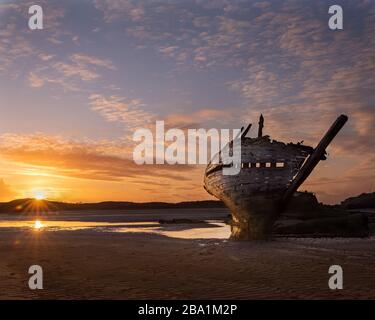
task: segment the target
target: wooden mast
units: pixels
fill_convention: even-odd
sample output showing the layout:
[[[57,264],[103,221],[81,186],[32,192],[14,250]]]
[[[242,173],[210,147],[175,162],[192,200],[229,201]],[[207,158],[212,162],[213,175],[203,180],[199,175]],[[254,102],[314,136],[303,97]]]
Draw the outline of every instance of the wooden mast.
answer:
[[[308,177],[322,158],[323,158],[326,152],[326,149],[335,137],[345,124],[349,118],[345,115],[340,115],[332,125],[321,140],[318,145],[314,150],[314,151],[309,157],[296,176],[285,193],[282,200],[282,205],[284,209],[285,207],[293,195]]]
[[[244,138],[246,136],[252,125],[251,122],[242,133],[241,136],[241,138]]]

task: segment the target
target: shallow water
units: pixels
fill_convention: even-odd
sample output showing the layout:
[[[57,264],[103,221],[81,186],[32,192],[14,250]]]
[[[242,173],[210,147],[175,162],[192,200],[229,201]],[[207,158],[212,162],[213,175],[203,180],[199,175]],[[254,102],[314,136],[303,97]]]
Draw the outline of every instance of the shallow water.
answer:
[[[163,225],[154,226],[138,228],[124,227],[114,228],[114,232],[142,232],[162,235],[173,238],[188,239],[228,239],[231,233],[230,226],[222,222],[214,221],[204,221],[208,224],[201,228],[201,224],[177,224],[172,227],[171,226],[167,227]]]
[[[216,220],[209,220],[199,223],[177,224],[161,224],[157,222],[148,221],[142,222],[114,222],[78,221],[56,220],[47,220],[37,219],[35,220],[10,220],[0,221],[0,228],[7,229],[12,229],[31,230],[35,232],[54,232],[65,231],[88,230],[99,232],[134,233],[144,233],[161,235],[173,238],[188,239],[227,239],[230,235],[230,227],[224,223]]]

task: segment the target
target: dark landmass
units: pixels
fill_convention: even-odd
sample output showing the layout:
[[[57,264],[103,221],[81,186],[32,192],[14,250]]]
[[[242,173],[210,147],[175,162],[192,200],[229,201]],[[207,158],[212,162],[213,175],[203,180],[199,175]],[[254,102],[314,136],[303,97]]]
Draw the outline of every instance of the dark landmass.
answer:
[[[280,235],[318,237],[366,237],[372,232],[373,220],[373,216],[368,213],[360,212],[355,212],[349,211],[344,205],[326,205],[319,203],[314,194],[307,192],[297,192],[294,196],[287,209],[277,221],[274,228],[274,233]]]
[[[37,200],[30,198],[19,199],[8,202],[0,202],[0,213],[17,213],[21,212],[26,213],[28,212],[33,213],[41,210],[54,212],[59,211],[74,211],[97,210],[131,210],[154,209],[172,209],[176,208],[180,209],[185,208],[226,208],[222,202],[217,200],[195,201],[191,201],[175,203],[161,202],[151,202],[141,203],[118,201],[109,201],[94,203],[70,203],[46,200]],[[348,209],[371,208],[375,208],[375,193],[362,194],[356,197],[352,197],[345,200],[339,205],[332,206],[319,203],[314,194],[307,192],[296,192],[283,216],[294,217],[298,216],[298,218],[309,219],[331,214],[335,215]]]
[[[367,215],[363,213],[356,213],[354,214],[346,214],[334,217],[324,217],[313,219],[309,219],[284,225],[281,223],[276,223],[273,233],[279,235],[313,237],[364,237],[369,236],[371,231],[369,228],[369,220]]]
[[[375,192],[371,193],[364,193],[356,197],[351,197],[341,202],[341,206],[347,209],[360,209],[371,208],[375,208]]]
[[[0,203],[0,213],[33,213],[42,211],[46,212],[71,211],[103,210],[134,210],[157,209],[194,208],[224,208],[224,204],[220,201],[214,201],[210,200],[204,201],[196,201],[175,203],[155,202],[142,203],[109,201],[96,203],[69,203],[45,200],[38,200],[27,198],[29,199],[21,199]]]

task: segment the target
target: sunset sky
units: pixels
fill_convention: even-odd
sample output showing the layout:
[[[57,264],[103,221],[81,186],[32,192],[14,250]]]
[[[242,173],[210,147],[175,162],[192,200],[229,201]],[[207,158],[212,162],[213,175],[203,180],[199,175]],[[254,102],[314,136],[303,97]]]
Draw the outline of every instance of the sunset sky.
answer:
[[[299,142],[314,146],[339,114],[346,113],[350,120],[328,150],[329,158],[320,164],[301,189],[315,192],[321,202],[334,203],[363,192],[375,191],[375,2],[370,0],[336,1],[235,1],[231,0],[139,1],[124,0],[0,1],[0,201],[36,196],[42,192],[49,199],[69,201],[101,201],[105,200],[146,201],[178,201],[212,199],[202,187],[204,166],[137,166],[132,159],[134,129],[151,126],[157,120],[165,120],[169,127],[184,128],[238,128],[252,122],[251,136],[256,135],[258,117],[261,112],[265,115],[265,133],[277,140]],[[331,4],[340,4],[344,11],[344,30],[334,32],[328,28],[328,9]],[[40,4],[44,10],[44,30],[31,31],[28,27],[28,9],[31,4]]]

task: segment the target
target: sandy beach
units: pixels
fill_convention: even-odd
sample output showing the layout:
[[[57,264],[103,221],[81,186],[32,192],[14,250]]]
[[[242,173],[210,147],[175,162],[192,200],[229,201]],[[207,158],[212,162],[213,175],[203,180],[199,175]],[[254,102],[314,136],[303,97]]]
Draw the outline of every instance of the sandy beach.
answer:
[[[151,214],[134,219],[133,215],[107,215],[107,221],[125,224],[129,221],[146,219],[150,223],[141,223],[123,229],[117,224],[113,228],[102,226],[74,228],[74,223],[78,220],[94,221],[99,219],[103,222],[105,215],[85,215],[81,214],[66,214],[66,220],[71,223],[60,229],[53,228],[36,230],[24,227],[0,228],[0,299],[271,299],[310,299],[375,298],[375,238],[357,239],[340,239],[280,238],[268,241],[234,242],[220,236],[227,231],[219,224],[200,226],[192,224],[162,227],[157,228],[176,232],[169,236],[165,233],[149,232],[149,228],[155,228],[155,221],[149,221]],[[334,292],[328,288],[328,267],[334,264],[341,265],[344,271],[344,290]],[[28,267],[34,264],[42,266],[44,274],[44,289],[32,291],[28,287]],[[213,238],[199,239],[203,228],[209,229]],[[211,216],[217,218],[227,214],[216,210]],[[204,212],[198,212],[194,216],[206,217]],[[50,217],[50,221],[51,225],[56,218]],[[180,235],[189,235],[184,240]],[[191,216],[190,210],[184,216]],[[161,215],[154,214],[154,220]]]

